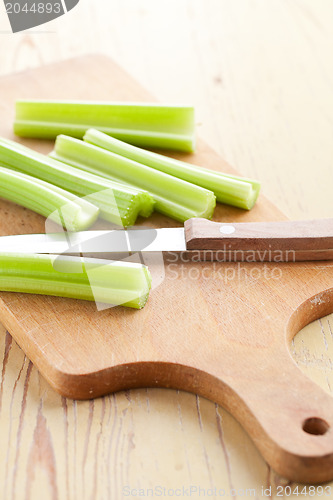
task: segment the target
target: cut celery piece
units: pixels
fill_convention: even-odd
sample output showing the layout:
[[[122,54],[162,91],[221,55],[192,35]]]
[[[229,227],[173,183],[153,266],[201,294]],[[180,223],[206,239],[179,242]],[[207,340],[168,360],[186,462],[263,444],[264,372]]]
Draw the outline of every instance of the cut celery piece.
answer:
[[[28,293],[57,296],[86,300],[115,305],[122,305],[133,308],[141,309],[147,301],[152,281],[150,273],[146,266],[134,263],[110,261],[104,261],[100,259],[84,259],[77,257],[30,254],[12,254],[0,253],[0,290],[3,291]]]
[[[89,129],[84,136],[84,141],[130,159],[146,165],[150,167],[185,180],[213,191],[216,196],[217,201],[245,209],[251,209],[254,205],[258,197],[260,190],[260,183],[254,180],[244,178],[228,174],[221,173],[187,163],[168,157],[139,148],[109,136],[95,129]]]
[[[156,203],[155,210],[163,214],[182,222],[193,217],[211,218],[216,204],[215,196],[211,191],[146,166],[77,139],[61,135],[57,137],[54,152],[50,154],[53,159],[67,163],[88,172],[102,176],[106,178],[130,184],[142,189],[146,189],[153,197]]]
[[[127,227],[133,225],[139,215],[147,217],[152,213],[154,206],[154,200],[148,192],[105,179],[99,176],[90,174],[56,161],[21,145],[7,139],[0,138],[0,163],[10,169],[28,174],[55,185],[77,195],[82,196],[88,201],[99,207],[101,217],[113,223]]]
[[[34,211],[52,220],[65,228],[69,231],[79,231],[89,228],[96,220],[99,214],[99,209],[94,205],[58,187],[25,174],[2,167],[0,167],[0,197],[18,204]]]
[[[88,128],[94,127],[106,133],[125,141],[139,146],[171,149],[188,152],[193,152],[195,147],[194,128],[194,110],[192,106],[137,103],[69,101],[17,100],[16,105],[16,117],[14,125],[14,132],[20,136],[53,139],[60,134],[66,134],[81,139]]]

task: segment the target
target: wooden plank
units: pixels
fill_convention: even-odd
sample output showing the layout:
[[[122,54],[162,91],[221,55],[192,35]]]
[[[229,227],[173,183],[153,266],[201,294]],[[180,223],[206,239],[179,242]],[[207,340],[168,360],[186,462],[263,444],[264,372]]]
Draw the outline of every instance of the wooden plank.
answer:
[[[166,276],[162,285],[153,291],[148,305],[143,311],[137,312],[116,308],[98,312],[93,304],[78,301],[4,293],[0,308],[1,319],[40,371],[56,390],[67,396],[78,398],[92,397],[130,387],[155,386],[171,387],[192,391],[205,396],[223,405],[239,419],[266,458],[276,470],[295,480],[321,481],[330,478],[332,454],[329,431],[320,437],[314,434],[324,430],[324,421],[333,426],[333,402],[325,393],[301,374],[290,357],[286,343],[303,325],[333,310],[332,269],[330,264],[301,263],[277,265],[232,264],[215,266],[199,263],[180,262],[176,268],[168,261],[165,268]],[[12,137],[10,127],[13,117],[13,102],[16,97],[92,98],[98,95],[100,99],[147,100],[150,96],[119,68],[103,57],[88,57],[5,78],[0,84],[2,100],[2,135]],[[2,206],[1,234],[14,234],[43,231],[43,218],[3,201]],[[218,206],[214,219],[226,222],[278,220],[283,216],[266,200],[262,198],[252,212]],[[189,160],[217,169],[232,171],[207,145],[200,143],[197,154]],[[170,219],[155,215],[148,223],[158,227],[175,225]],[[46,152],[51,144],[29,141],[37,149]],[[274,404],[267,407],[267,397],[273,398]],[[288,391],[289,381],[293,379],[293,391]],[[277,408],[283,408],[282,414],[277,413]],[[303,432],[303,424],[309,432]]]

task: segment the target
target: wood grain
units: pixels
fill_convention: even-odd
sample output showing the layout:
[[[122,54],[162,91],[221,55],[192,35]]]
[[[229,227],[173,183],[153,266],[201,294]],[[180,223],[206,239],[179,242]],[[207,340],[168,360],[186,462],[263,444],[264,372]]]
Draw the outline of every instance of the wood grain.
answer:
[[[54,33],[11,35],[1,34],[1,73],[18,70],[93,50],[104,51],[120,62],[161,99],[183,101],[185,97],[196,104],[201,132],[241,173],[260,178],[264,183],[265,192],[293,218],[330,217],[332,210],[330,184],[332,149],[330,135],[332,116],[331,85],[332,20],[331,2],[322,0],[314,5],[311,1],[289,2],[240,1],[236,3],[215,1],[200,2],[168,1],[116,2],[104,1],[105,11],[93,3],[83,2],[72,15],[47,27]],[[150,413],[145,412],[146,391],[136,390],[131,402],[135,450],[127,456],[122,454],[122,447],[114,448],[111,454],[118,461],[106,462],[100,445],[95,453],[85,455],[85,470],[88,478],[92,477],[96,466],[100,488],[98,492],[108,498],[121,498],[121,486],[127,479],[134,485],[162,484],[173,487],[191,482],[209,486],[246,488],[272,485],[272,499],[276,494],[276,486],[288,484],[268,469],[243,431],[224,410],[218,408],[219,418],[212,403],[199,398],[199,414],[192,402],[194,396],[183,393],[176,395],[184,430],[180,435],[181,417],[169,410],[172,391],[148,390],[148,401],[153,409]],[[55,477],[59,498],[92,498],[92,492],[85,480],[73,486],[85,454],[70,454],[70,460],[66,462],[66,444],[73,451],[74,433],[62,434],[60,425],[64,412],[51,390],[44,384],[40,390],[33,375],[27,387],[27,395],[34,403],[24,415],[24,437],[18,460],[1,469],[7,498],[12,498],[12,475],[15,468],[20,479],[15,489],[15,498],[25,498],[26,464],[39,401],[44,400],[43,414],[49,425],[57,467]],[[332,352],[330,319],[324,319],[304,329],[292,342],[293,354],[301,369],[329,392],[332,385]],[[10,345],[3,386],[3,408],[14,407],[12,415],[15,423],[22,397],[21,377],[16,387],[16,395],[11,403],[14,383],[21,370],[21,353],[14,342]],[[8,436],[9,411],[1,410],[1,442],[8,442],[8,450],[15,448],[17,426],[13,422],[12,431]],[[96,400],[90,442],[92,450],[99,435],[99,415],[103,400]],[[85,424],[86,402],[77,407],[77,415],[83,414],[75,438],[84,442],[87,428]],[[119,418],[114,423],[113,446],[119,431],[119,439],[127,433]],[[36,483],[48,485],[43,466],[36,477]],[[52,498],[46,485],[42,495],[36,487],[33,498]],[[127,462],[129,474],[124,476],[122,466],[114,467],[122,458]],[[161,415],[165,415],[165,439],[159,434]],[[109,427],[103,426],[99,442],[109,438]],[[122,402],[126,395],[118,394],[116,403],[123,409]],[[316,187],[313,181],[313,165],[317,167]],[[177,456],[184,468],[174,469]],[[99,30],[91,30],[90,22],[98,23]],[[0,15],[1,30],[8,29]],[[173,27],[172,39],[168,34],[170,23]],[[68,463],[68,471],[62,468],[62,463]],[[177,74],[177,78],[169,79],[168,74]],[[157,35],[154,25],[160,26]],[[153,438],[159,435],[162,442]],[[159,23],[162,15],[165,22]]]

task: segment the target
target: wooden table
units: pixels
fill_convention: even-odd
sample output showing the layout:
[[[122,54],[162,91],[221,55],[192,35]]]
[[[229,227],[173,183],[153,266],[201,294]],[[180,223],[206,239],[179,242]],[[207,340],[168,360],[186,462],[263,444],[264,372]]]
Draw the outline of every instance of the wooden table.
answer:
[[[241,173],[261,179],[264,193],[293,219],[332,216],[333,104],[333,5],[331,0],[182,0],[83,0],[70,14],[34,31],[12,35],[2,5],[0,9],[0,73],[4,74],[90,52],[101,52],[111,56],[161,100],[194,103],[197,109],[199,133]],[[89,402],[78,402],[61,398],[50,388],[4,329],[0,326],[1,355],[3,364],[0,391],[0,499],[122,499],[131,491],[139,496],[140,490],[157,487],[177,493],[177,488],[202,488],[202,492],[215,487],[242,496],[255,490],[256,498],[262,498],[262,488],[272,487],[272,498],[276,498],[278,486],[288,484],[266,465],[239,424],[223,409],[204,399],[170,390],[144,389],[115,394]],[[291,351],[300,368],[330,393],[333,382],[333,317],[327,317],[305,328],[292,342]],[[192,498],[200,498],[199,493],[192,490]]]

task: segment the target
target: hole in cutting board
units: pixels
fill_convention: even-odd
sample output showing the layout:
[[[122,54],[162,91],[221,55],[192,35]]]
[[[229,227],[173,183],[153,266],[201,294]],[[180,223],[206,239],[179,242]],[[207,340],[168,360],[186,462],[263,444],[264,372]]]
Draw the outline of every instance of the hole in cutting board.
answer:
[[[320,418],[316,417],[312,417],[307,419],[303,422],[303,429],[306,433],[314,435],[324,435],[328,431],[330,427],[328,423],[324,420]]]

